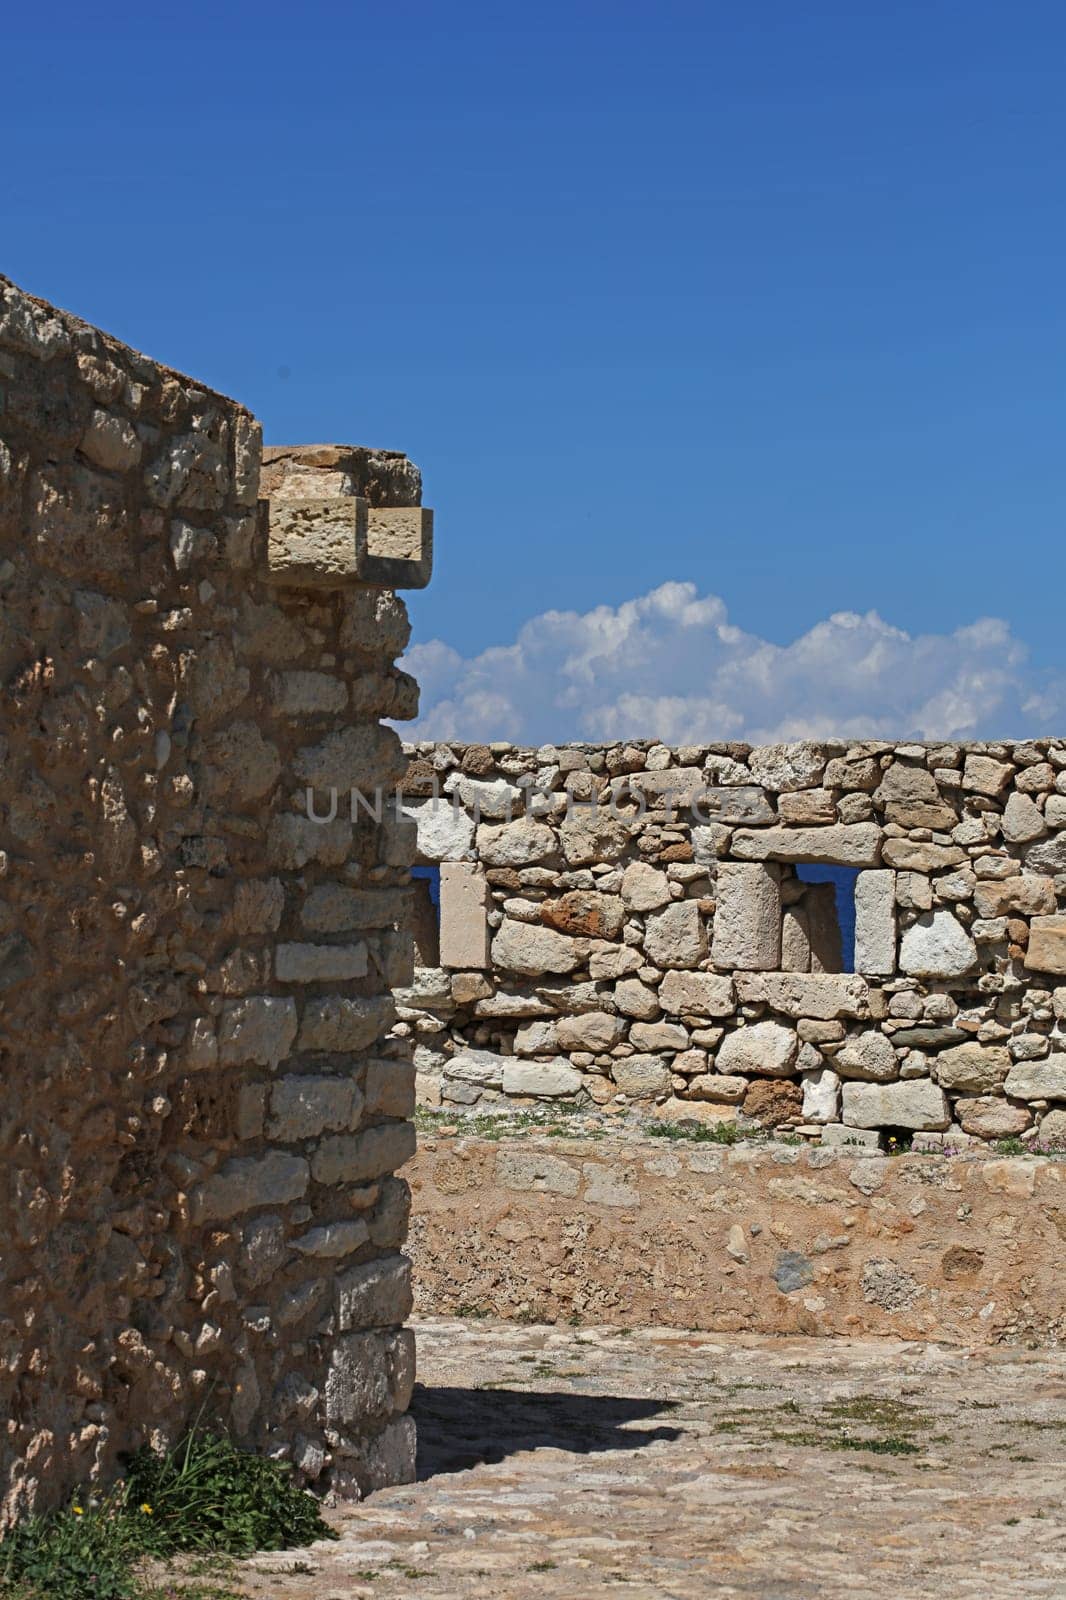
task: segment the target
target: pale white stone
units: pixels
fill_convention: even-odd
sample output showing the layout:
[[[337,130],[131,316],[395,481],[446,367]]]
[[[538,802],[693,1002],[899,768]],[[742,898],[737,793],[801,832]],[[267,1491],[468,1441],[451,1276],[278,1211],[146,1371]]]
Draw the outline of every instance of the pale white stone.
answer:
[[[827,827],[738,829],[732,839],[732,851],[740,860],[835,864],[874,868],[879,863],[882,831],[875,823],[849,824],[831,825]]]
[[[276,1205],[282,1205],[301,1198],[306,1192],[310,1180],[307,1160],[279,1151],[271,1151],[261,1156],[233,1158],[195,1190],[191,1198],[191,1215],[196,1224],[227,1220],[245,1211]]]
[[[685,1028],[678,1024],[660,1021],[661,1022],[636,1022],[631,1026],[629,1036],[630,1041],[637,1051],[649,1053],[659,1051],[676,1052],[685,1051],[689,1044],[689,1037]]]
[[[621,896],[628,910],[643,913],[656,910],[668,904],[671,898],[669,879],[665,873],[644,862],[633,862],[626,868],[622,878]]]
[[[502,1084],[503,1092],[508,1095],[551,1098],[576,1094],[582,1086],[582,1074],[561,1057],[550,1061],[507,1060],[504,1067]]]
[[[477,851],[482,862],[487,866],[506,867],[519,867],[541,862],[557,850],[556,835],[550,827],[530,819],[519,819],[502,825],[482,824],[477,831]]]
[[[421,801],[406,801],[403,808],[405,816],[412,819],[417,826],[417,853],[430,862],[466,860],[472,856],[475,825],[473,816],[455,806],[448,799],[431,798]]]
[[[505,919],[492,942],[492,962],[495,967],[520,975],[536,977],[546,973],[566,974],[573,971],[580,963],[575,940],[550,928],[536,926]]]
[[[1014,792],[1008,798],[1004,811],[1001,825],[1004,838],[1010,843],[1027,843],[1043,836],[1047,831],[1045,820],[1039,809],[1030,797],[1024,793]]]
[[[747,972],[736,974],[737,993],[742,1002],[766,1004],[772,1009],[794,1018],[804,1018],[827,1021],[845,1017],[863,1019],[870,1015],[870,993],[868,984],[860,975],[802,974]]]
[[[877,1081],[890,1081],[898,1076],[897,1059],[892,1045],[887,1037],[874,1028],[855,1035],[849,1036],[843,1047],[834,1058],[834,1063],[840,1076],[844,1078]]]
[[[611,1068],[611,1076],[618,1090],[633,1099],[651,1099],[667,1094],[672,1086],[671,1073],[666,1064],[656,1055],[636,1054],[614,1061]]]
[[[782,917],[779,874],[775,868],[759,864],[723,862],[718,867],[715,911],[713,923],[712,958],[716,965],[749,970],[774,970],[780,966]]]
[[[516,804],[521,798],[523,791],[503,778],[489,781],[478,780],[453,771],[445,781],[444,788],[446,795],[457,794],[463,806],[479,817],[510,820]]]
[[[1004,1081],[1003,1092],[1008,1096],[1025,1100],[1066,1100],[1066,1052],[1060,1051],[1040,1061],[1026,1061],[1013,1064]]]
[[[565,1050],[589,1051],[600,1053],[610,1050],[622,1037],[625,1031],[625,1023],[621,1017],[602,1011],[590,1011],[560,1018],[557,1027],[557,1036],[560,1049]]]
[[[648,916],[645,927],[644,950],[650,962],[661,968],[680,968],[695,966],[706,954],[706,934],[699,908],[695,901],[680,900],[661,911]]]
[[[515,1054],[525,1057],[554,1052],[558,1047],[555,1024],[553,1021],[535,1020],[524,1024],[517,1029],[514,1042]]]
[[[502,1088],[504,1067],[509,1059],[493,1052],[469,1048],[445,1061],[443,1071],[445,1077],[480,1087]]]
[[[656,990],[635,978],[630,978],[616,984],[614,991],[614,1001],[617,1011],[623,1015],[646,1021],[655,1019],[662,1010]]]
[[[961,976],[972,970],[978,962],[978,950],[973,940],[951,912],[944,910],[935,910],[921,916],[904,934],[901,942],[900,967],[903,972],[914,975],[946,979]]]
[[[798,1046],[797,1036],[792,1029],[773,1021],[764,1021],[735,1029],[727,1034],[719,1049],[715,1064],[718,1071],[724,1074],[755,1074],[765,1076],[788,1076],[792,1074]]]
[[[700,1016],[728,1016],[735,1008],[735,992],[732,980],[724,975],[702,972],[687,972],[674,970],[666,973],[658,992],[659,1003],[668,1014],[677,1016],[689,1013]]]
[[[841,1080],[836,1072],[827,1067],[820,1070],[804,1073],[802,1077],[803,1091],[802,1115],[805,1122],[828,1123],[838,1121],[840,1112],[840,1094]]]
[[[338,1076],[294,1074],[280,1079],[271,1090],[271,1117],[266,1129],[267,1137],[281,1143],[290,1143],[317,1136],[326,1131],[354,1130],[360,1119],[363,1097],[354,1079]]]
[[[855,885],[855,952],[854,963],[856,972],[874,975],[892,975],[896,969],[896,949],[895,872],[885,869],[872,869],[858,872]]]
[[[261,1066],[273,1067],[290,1053],[297,1033],[297,1015],[295,1003],[291,998],[255,996],[229,1002],[223,1008],[219,1036],[219,1057],[223,1065],[254,1063]]]
[[[951,1120],[950,1104],[942,1090],[929,1079],[914,1079],[890,1083],[848,1082],[842,1088],[843,1120],[846,1126],[870,1129],[898,1127],[915,1130],[935,1130],[948,1128]]]
[[[489,967],[489,932],[488,915],[490,900],[487,881],[482,870],[467,862],[449,861],[442,863],[440,871],[440,959],[442,966],[462,970],[485,968]],[[520,923],[508,922],[506,926],[521,927]]]
[[[815,786],[820,782],[826,765],[825,753],[815,743],[799,742],[792,744],[778,744],[759,747],[752,750],[748,758],[750,770],[759,783],[776,792],[799,790]]]

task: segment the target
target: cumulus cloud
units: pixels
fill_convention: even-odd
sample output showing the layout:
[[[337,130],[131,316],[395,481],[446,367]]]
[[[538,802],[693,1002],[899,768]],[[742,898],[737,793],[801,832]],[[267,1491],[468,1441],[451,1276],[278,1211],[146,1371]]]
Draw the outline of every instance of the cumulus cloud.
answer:
[[[911,635],[873,613],[835,612],[784,647],[733,626],[720,596],[700,596],[692,582],[668,582],[638,598],[585,612],[549,611],[523,624],[513,642],[466,656],[438,640],[414,646],[403,663],[422,683],[422,714],[407,738],[466,740],[507,739],[520,744],[655,737],[672,744],[734,739],[766,742],[826,736],[933,739],[1028,736],[1060,729],[1066,706],[1066,679],[1050,682],[1029,668],[1026,648],[1002,619],[984,618],[946,634]]]

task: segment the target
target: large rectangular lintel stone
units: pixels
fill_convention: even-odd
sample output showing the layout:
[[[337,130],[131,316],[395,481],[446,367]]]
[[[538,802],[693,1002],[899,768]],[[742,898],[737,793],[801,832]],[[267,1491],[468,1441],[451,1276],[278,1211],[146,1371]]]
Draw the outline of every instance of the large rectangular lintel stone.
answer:
[[[873,867],[879,865],[882,831],[874,822],[813,827],[740,829],[734,834],[731,847],[734,855],[743,860]]]
[[[768,1005],[772,1010],[793,1018],[828,1020],[847,1017],[861,1019],[871,1016],[869,988],[864,978],[856,974],[806,974],[779,972],[739,972],[734,975],[737,991],[741,1003],[758,1003]]]

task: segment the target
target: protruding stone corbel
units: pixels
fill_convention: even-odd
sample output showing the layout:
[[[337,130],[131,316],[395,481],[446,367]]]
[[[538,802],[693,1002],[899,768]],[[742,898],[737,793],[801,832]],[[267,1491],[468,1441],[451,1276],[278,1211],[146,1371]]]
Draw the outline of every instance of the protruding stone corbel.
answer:
[[[274,582],[292,587],[329,588],[356,585],[394,589],[421,589],[431,581],[433,548],[433,511],[417,504],[380,504],[387,497],[417,498],[420,486],[418,471],[401,455],[342,446],[313,446],[264,451],[264,486],[270,492],[263,505],[267,528],[268,575]]]

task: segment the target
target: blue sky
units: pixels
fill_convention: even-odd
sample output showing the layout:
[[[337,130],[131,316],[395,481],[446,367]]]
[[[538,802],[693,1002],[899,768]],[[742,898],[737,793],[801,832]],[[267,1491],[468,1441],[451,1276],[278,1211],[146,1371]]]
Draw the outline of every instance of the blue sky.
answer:
[[[690,675],[716,676],[736,628],[771,674],[835,612],[878,613],[892,633],[956,642],[945,677],[903,705],[869,687],[871,720],[904,733],[941,728],[926,707],[943,689],[969,697],[948,731],[1020,732],[1066,709],[1062,612],[1066,355],[1066,9],[1043,0],[808,4],[549,3],[399,3],[185,8],[178,22],[161,10],[46,6],[6,23],[0,263],[16,281],[248,403],[264,420],[268,442],[343,440],[404,448],[420,463],[438,519],[438,567],[431,590],[411,602],[429,694],[453,710],[423,731],[531,733],[542,701],[565,735],[603,727],[576,717],[572,646],[529,662],[530,620],[559,609],[575,613],[567,638],[587,635],[589,613],[632,645],[623,608],[673,582],[721,599],[713,649],[680,650]],[[648,676],[616,654],[604,676],[615,712],[630,693],[637,718],[690,729],[720,717],[722,695],[707,694],[672,721],[664,701],[692,700],[691,686]],[[743,727],[795,732],[843,713],[811,668],[796,711],[745,711]],[[990,615],[1007,625],[974,654],[955,631]],[[487,711],[484,680],[510,671],[521,683]],[[988,685],[1013,651],[1009,693]],[[908,654],[919,678],[934,656]]]

